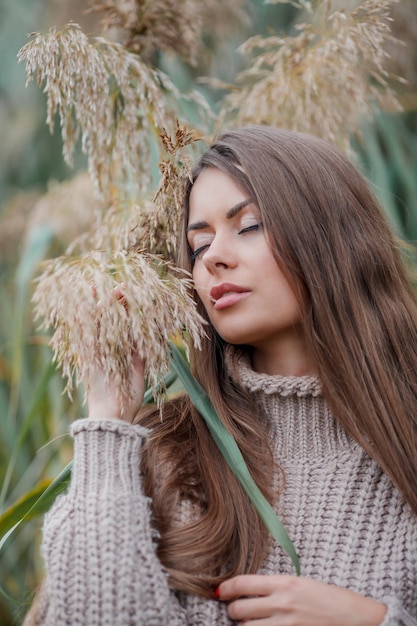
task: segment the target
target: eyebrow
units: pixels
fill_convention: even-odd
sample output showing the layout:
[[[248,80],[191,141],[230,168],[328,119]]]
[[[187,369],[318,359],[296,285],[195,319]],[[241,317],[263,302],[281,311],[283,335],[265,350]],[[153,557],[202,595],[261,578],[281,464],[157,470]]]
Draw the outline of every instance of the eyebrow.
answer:
[[[231,219],[235,217],[242,209],[249,205],[253,203],[253,199],[247,198],[249,199],[244,200],[230,208],[226,213],[226,218]],[[208,222],[204,221],[200,221],[189,224],[187,228],[187,232],[203,229],[209,227]]]

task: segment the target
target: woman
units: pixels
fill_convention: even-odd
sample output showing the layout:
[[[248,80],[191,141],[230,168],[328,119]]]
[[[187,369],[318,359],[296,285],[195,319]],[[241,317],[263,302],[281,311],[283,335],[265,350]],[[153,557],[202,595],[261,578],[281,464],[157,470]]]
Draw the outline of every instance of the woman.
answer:
[[[204,424],[186,397],[165,404],[163,420],[154,411],[138,412],[143,396],[143,365],[138,357],[134,373],[136,397],[122,415],[115,388],[104,384],[100,371],[89,383],[89,419],[74,423],[75,452],[73,478],[68,494],[60,498],[46,518],[43,549],[47,571],[43,588],[25,624],[139,625],[226,626],[230,624],[320,626],[417,626],[417,304],[401,263],[396,244],[367,185],[350,163],[333,147],[314,137],[266,127],[250,127],[222,134],[201,159],[185,191],[184,238],[180,263],[192,272],[198,306],[210,323],[202,351],[192,354],[192,369],[239,445],[253,477],[286,526],[300,557],[302,577],[295,576],[289,558],[272,542],[249,501],[224,462]]]

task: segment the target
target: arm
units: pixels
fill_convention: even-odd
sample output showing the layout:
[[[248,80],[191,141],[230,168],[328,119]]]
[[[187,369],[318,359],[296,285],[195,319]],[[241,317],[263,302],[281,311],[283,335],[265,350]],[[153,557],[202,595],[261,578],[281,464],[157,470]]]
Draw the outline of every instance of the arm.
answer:
[[[146,429],[130,424],[142,402],[144,389],[143,362],[136,354],[132,371],[133,393],[130,403],[122,409],[115,381],[105,381],[102,371],[96,370],[88,382],[88,402],[90,419],[79,420],[73,424],[74,448],[73,476],[68,494],[60,498],[46,517],[44,526],[43,553],[46,566],[46,576],[34,613],[27,625],[58,626],[143,626],[185,625],[184,613],[174,593],[169,590],[166,576],[156,555],[155,534],[151,524],[150,500],[143,495],[140,471],[140,459],[142,444],[147,435]]]
[[[39,620],[34,622],[46,626],[76,625],[83,626],[100,626],[106,624],[110,626],[184,624],[184,614],[173,593],[169,590],[166,576],[156,555],[154,543],[155,535],[151,525],[149,501],[142,493],[139,465],[141,448],[146,432],[143,428],[120,420],[78,420],[72,427],[75,442],[73,476],[68,494],[59,499],[45,519],[43,550],[47,573],[38,606]]]

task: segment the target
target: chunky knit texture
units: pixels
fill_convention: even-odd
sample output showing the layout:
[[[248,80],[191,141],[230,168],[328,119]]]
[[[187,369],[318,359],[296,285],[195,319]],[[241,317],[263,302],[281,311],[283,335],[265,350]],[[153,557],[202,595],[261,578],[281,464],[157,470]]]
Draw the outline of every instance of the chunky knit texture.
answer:
[[[230,374],[254,395],[260,409],[260,419],[269,419],[276,458],[286,474],[286,486],[277,506],[277,512],[285,524],[299,554],[303,575],[345,587],[383,602],[389,607],[382,626],[417,626],[417,521],[387,477],[362,449],[342,430],[329,411],[317,379],[272,377],[254,373],[244,359],[228,356]],[[46,626],[231,626],[223,604],[184,594],[180,597],[167,587],[167,579],[155,553],[155,534],[150,523],[150,502],[143,496],[138,468],[141,448],[146,432],[143,428],[112,420],[79,420],[72,427],[75,444],[73,479],[68,494],[59,498],[45,520],[43,548],[47,574],[40,601],[39,625]],[[295,573],[288,558],[276,544],[271,549],[260,570],[262,574]]]

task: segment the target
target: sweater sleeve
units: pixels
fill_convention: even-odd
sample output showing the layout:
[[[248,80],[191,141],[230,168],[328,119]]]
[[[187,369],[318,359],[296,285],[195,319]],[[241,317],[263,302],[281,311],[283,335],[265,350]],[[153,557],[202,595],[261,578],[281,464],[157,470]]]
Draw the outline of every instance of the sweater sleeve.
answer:
[[[155,550],[155,533],[151,525],[150,500],[143,495],[139,465],[142,444],[147,432],[144,428],[115,420],[95,420],[83,419],[73,423],[72,430],[74,441],[74,459],[72,480],[68,493],[58,499],[45,519],[42,549],[46,567],[46,576],[39,605],[42,626],[155,626],[183,626],[186,622],[184,613],[174,593],[169,590],[167,579]]]
[[[384,619],[380,626],[417,626],[417,618],[409,614],[404,608],[399,600],[393,597],[386,597],[381,600],[387,607],[387,611]],[[416,597],[416,603],[417,601],[417,595]]]

